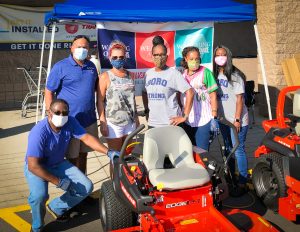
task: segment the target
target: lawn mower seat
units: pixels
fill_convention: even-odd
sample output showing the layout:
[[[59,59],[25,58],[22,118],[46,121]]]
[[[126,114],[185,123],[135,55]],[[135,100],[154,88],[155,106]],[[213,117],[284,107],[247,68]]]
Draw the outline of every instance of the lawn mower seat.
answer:
[[[145,132],[143,155],[143,160],[149,174],[149,179],[152,185],[155,186],[162,183],[164,190],[175,190],[201,186],[209,182],[210,178],[206,169],[202,166],[194,161],[192,148],[192,144],[188,136],[182,128],[177,126],[165,126],[167,127],[153,128]],[[164,168],[164,162],[166,157],[169,158],[174,168]]]

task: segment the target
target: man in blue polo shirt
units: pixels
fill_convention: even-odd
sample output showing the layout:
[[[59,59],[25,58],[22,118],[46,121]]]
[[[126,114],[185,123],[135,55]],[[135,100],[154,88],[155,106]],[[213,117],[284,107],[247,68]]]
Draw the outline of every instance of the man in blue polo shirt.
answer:
[[[54,99],[50,105],[48,116],[33,127],[28,138],[28,146],[26,155],[24,172],[29,186],[30,192],[28,199],[32,212],[32,227],[31,231],[38,232],[42,230],[44,225],[45,208],[45,204],[49,197],[48,192],[48,183],[50,182],[66,192],[59,197],[53,199],[47,206],[48,211],[59,221],[64,221],[68,220],[68,216],[67,211],[78,204],[92,192],[93,186],[92,182],[76,167],[68,161],[64,159],[67,148],[72,137],[77,138],[93,149],[101,153],[107,154],[112,159],[120,154],[114,151],[108,150],[107,147],[100,143],[99,139],[87,133],[74,117],[68,116],[69,111],[69,107],[67,102],[61,99]]]
[[[56,63],[52,69],[47,80],[45,94],[46,111],[48,111],[51,103],[54,98],[58,98],[66,100],[69,104],[70,108],[70,116],[74,117],[79,121],[80,125],[86,129],[86,131],[95,136],[98,137],[98,131],[95,107],[95,97],[96,83],[98,79],[97,71],[95,65],[87,59],[90,41],[85,35],[79,35],[74,38],[71,48],[71,52],[70,56]],[[87,152],[92,150],[75,138],[71,140],[70,144],[66,153],[67,159],[79,168],[84,173],[86,172]]]

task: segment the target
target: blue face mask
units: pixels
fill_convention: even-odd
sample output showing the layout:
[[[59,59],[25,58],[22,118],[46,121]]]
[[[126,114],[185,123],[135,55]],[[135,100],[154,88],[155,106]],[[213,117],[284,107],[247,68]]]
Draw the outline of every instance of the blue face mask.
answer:
[[[126,59],[119,59],[115,60],[112,60],[110,61],[112,66],[117,69],[120,69],[124,67],[126,61],[124,60]]]

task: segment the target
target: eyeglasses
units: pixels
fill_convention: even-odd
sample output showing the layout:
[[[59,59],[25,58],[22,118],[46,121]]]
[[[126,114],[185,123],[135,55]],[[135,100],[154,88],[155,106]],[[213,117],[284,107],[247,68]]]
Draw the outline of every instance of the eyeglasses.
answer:
[[[69,112],[70,111],[58,111],[60,110],[53,112],[55,111],[50,110],[54,113],[53,114],[60,116],[58,115],[67,116],[68,116]]]
[[[112,56],[111,59],[114,60],[118,60],[116,59],[122,60],[126,57],[124,56]]]
[[[153,54],[154,57],[159,57],[157,56],[161,57],[165,57],[167,55],[165,54]]]

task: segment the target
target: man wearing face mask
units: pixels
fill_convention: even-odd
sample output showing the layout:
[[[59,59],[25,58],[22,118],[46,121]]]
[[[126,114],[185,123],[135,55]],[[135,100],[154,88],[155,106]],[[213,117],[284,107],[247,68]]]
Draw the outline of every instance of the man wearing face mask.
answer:
[[[49,75],[46,86],[45,95],[46,109],[48,113],[51,102],[55,98],[60,98],[66,100],[70,106],[70,115],[76,118],[82,127],[83,127],[91,134],[98,137],[98,132],[95,105],[95,92],[98,79],[97,69],[93,63],[87,59],[89,48],[89,38],[83,35],[79,35],[74,38],[71,48],[71,53],[69,57],[60,61],[54,65]],[[79,168],[84,173],[86,173],[87,153],[92,150],[77,139],[72,139],[66,153],[67,159]]]
[[[76,167],[64,159],[67,148],[72,137],[79,139],[88,146],[97,151],[108,155],[112,159],[117,156],[120,156],[118,152],[112,151],[99,142],[99,139],[87,133],[74,117],[68,116],[69,112],[69,107],[67,102],[61,99],[54,99],[50,105],[47,117],[34,126],[29,135],[24,171],[30,190],[30,194],[28,199],[32,212],[32,227],[31,231],[41,231],[43,228],[45,212],[45,204],[49,197],[48,192],[48,184],[49,182],[64,191],[63,195],[52,200],[47,206],[48,211],[60,222],[68,220],[68,210],[75,206],[88,196],[91,192],[93,188],[92,182]]]

